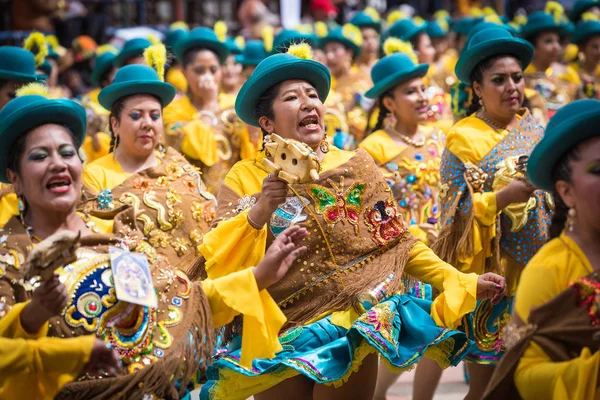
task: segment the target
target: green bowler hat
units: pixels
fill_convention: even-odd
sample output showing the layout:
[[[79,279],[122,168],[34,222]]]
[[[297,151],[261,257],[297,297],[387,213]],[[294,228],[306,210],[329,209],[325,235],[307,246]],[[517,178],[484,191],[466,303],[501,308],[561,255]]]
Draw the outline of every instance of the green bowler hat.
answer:
[[[0,79],[13,80],[23,82],[31,82],[45,79],[43,75],[36,74],[36,65],[34,55],[30,52],[22,48],[13,46],[0,46]]]
[[[549,192],[554,188],[551,177],[552,171],[562,156],[574,146],[586,140],[600,135],[597,127],[600,125],[600,101],[593,99],[585,99],[572,102],[561,108],[550,120],[545,130],[544,136],[534,149],[529,158],[527,166],[527,173],[531,182],[537,187]]]
[[[416,77],[424,77],[427,73],[429,66],[428,64],[416,64],[410,56],[404,53],[394,53],[379,60],[372,68],[371,75],[374,86],[364,94],[366,97],[374,99],[401,83]]]
[[[235,55],[239,55],[243,53],[243,49],[238,46],[234,37],[227,37],[225,43],[228,49],[229,53]]]
[[[547,31],[555,31],[562,35],[564,30],[564,24],[559,19],[558,23],[551,14],[542,11],[538,11],[533,13],[528,16],[528,20],[526,24],[521,28],[521,36],[526,39],[530,38],[535,35]]]
[[[290,80],[303,80],[309,82],[316,90],[321,101],[324,102],[330,90],[331,79],[329,71],[324,65],[318,62],[311,60],[299,58],[293,55],[285,53],[271,55],[260,62],[250,77],[241,88],[236,98],[235,109],[238,116],[243,122],[253,126],[259,126],[258,120],[259,116],[256,115],[255,110],[256,104],[259,98],[270,88],[282,82]]]
[[[107,51],[95,57],[95,65],[90,77],[92,82],[96,86],[100,86],[101,81],[106,73],[113,67],[115,59],[117,58],[117,53],[109,51]]]
[[[356,40],[356,38],[351,37],[348,33],[345,27],[340,27],[330,31],[327,35],[319,40],[319,47],[323,49],[327,43],[333,43],[337,42],[342,44],[353,51],[355,58],[359,55],[361,51],[361,46]],[[361,35],[359,30],[357,35]],[[356,26],[354,29],[358,29]],[[362,41],[362,35],[360,40]],[[351,33],[354,34],[355,32]]]
[[[443,38],[447,36],[448,32],[448,30],[437,21],[433,21],[429,22],[426,29],[426,33],[432,38]]]
[[[466,84],[471,84],[470,76],[475,67],[488,58],[493,56],[506,54],[515,56],[521,63],[523,70],[529,65],[533,56],[533,46],[528,42],[523,39],[513,37],[509,31],[501,27],[492,27],[482,30],[474,34],[467,42],[464,49],[461,53],[455,68],[455,72],[460,81]]]
[[[267,53],[264,44],[261,40],[253,40],[247,42],[242,54],[235,57],[235,61],[245,66],[254,66],[258,65],[261,61],[267,57]]]
[[[174,49],[175,45],[184,39],[188,33],[189,32],[183,29],[174,29],[169,31],[168,31],[165,37],[165,46],[169,49]]]
[[[569,18],[572,22],[577,23],[580,19],[582,14],[594,7],[600,7],[600,3],[596,0],[577,0],[573,6],[569,14]]]
[[[454,22],[452,25],[452,30],[458,34],[464,36],[468,36],[471,30],[480,20],[470,17],[462,17]]]
[[[571,42],[578,45],[581,44],[588,39],[595,36],[600,35],[600,22],[593,20],[589,20],[587,21],[582,21],[577,24],[575,31],[571,39]]]
[[[17,139],[33,129],[46,124],[55,124],[67,126],[76,138],[80,146],[86,136],[86,113],[84,108],[74,101],[65,99],[49,99],[40,95],[25,95],[9,101],[0,112],[0,182],[9,183],[6,173],[10,150]]]
[[[127,60],[136,57],[143,55],[145,49],[151,46],[152,44],[149,39],[143,38],[135,38],[127,41],[124,45],[114,62],[115,67],[120,67],[124,65]]]
[[[381,30],[381,20],[375,20],[367,13],[361,11],[361,12],[356,13],[350,21],[351,24],[360,28],[372,28],[379,32],[380,34]]]
[[[176,93],[175,87],[165,82],[161,81],[156,71],[151,67],[144,65],[129,65],[119,69],[116,74],[112,84],[102,89],[98,96],[99,103],[107,110],[111,110],[113,104],[121,98],[132,95],[149,94],[159,97],[162,107],[166,107],[173,99]]]
[[[388,32],[388,36],[395,37],[400,39],[404,41],[409,41],[419,34],[426,31],[427,24],[418,25],[414,23],[412,19],[402,19],[397,21],[389,28]]]
[[[307,43],[312,47],[315,47],[319,39],[315,35],[307,33],[303,33],[296,30],[290,29],[284,29],[277,34],[274,38],[273,43],[273,48],[271,54],[283,53],[287,52],[287,50],[292,44]]]
[[[220,41],[215,33],[212,29],[205,27],[198,27],[188,32],[185,38],[175,45],[175,53],[179,62],[182,63],[185,55],[189,50],[196,48],[204,48],[215,52],[219,58],[221,62],[224,62],[229,54],[229,51],[225,43]]]

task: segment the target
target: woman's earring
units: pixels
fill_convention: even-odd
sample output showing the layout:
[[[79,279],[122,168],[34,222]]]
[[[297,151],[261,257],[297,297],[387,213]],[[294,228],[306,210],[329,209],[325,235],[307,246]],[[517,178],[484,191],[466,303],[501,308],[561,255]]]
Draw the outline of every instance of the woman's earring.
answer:
[[[482,111],[486,112],[485,111],[485,106],[484,102],[482,98],[480,98],[479,101],[479,103],[481,107]]]
[[[25,223],[25,219],[24,219],[26,211],[26,203],[22,196],[18,196],[18,205],[19,217],[20,219],[23,224]]]
[[[321,153],[325,154],[329,152],[329,144],[326,140],[322,140],[319,144],[319,149],[321,152]]]
[[[570,207],[572,208],[569,208],[567,218],[567,228],[568,232],[572,233],[573,232],[574,222],[576,215],[576,210],[574,207]]]

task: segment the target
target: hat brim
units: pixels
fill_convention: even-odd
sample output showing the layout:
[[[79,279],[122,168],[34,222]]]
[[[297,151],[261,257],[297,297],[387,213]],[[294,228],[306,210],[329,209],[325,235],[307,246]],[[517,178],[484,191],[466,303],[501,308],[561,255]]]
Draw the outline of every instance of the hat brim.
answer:
[[[0,129],[0,182],[9,183],[6,173],[8,166],[8,155],[15,141],[22,135],[40,126],[48,124],[57,124],[67,126],[78,141],[78,145],[82,144],[86,134],[86,116],[84,108],[72,101],[62,99],[42,104],[36,103],[19,109],[3,120]]]
[[[363,23],[353,24],[360,29],[365,28],[371,28],[375,30],[379,33],[381,33],[382,28],[381,23],[373,22],[366,22],[368,23]]]
[[[581,113],[580,113],[555,127],[559,132],[551,136],[546,135],[537,145],[532,152],[528,160],[527,167],[527,174],[531,182],[537,187],[550,193],[554,188],[551,175],[555,166],[564,154],[574,146],[588,139],[598,136],[598,131],[591,127],[596,127],[600,125],[600,112],[595,110]]]
[[[328,69],[323,65],[313,60],[294,59],[296,60],[287,60],[262,70],[257,69],[246,82],[242,87],[236,98],[235,109],[238,116],[242,121],[252,126],[259,126],[258,117],[255,112],[256,101],[270,88],[282,82],[290,80],[303,80],[309,82],[316,90],[321,101],[325,101],[329,93],[331,81],[330,75]]]
[[[101,85],[101,81],[105,74],[112,68],[113,68],[113,64],[111,63],[106,63],[106,64],[94,69],[90,77],[91,80],[94,85],[99,86]]]
[[[348,39],[344,38],[328,38],[326,37],[319,40],[319,48],[322,49],[329,43],[335,43],[335,42],[343,44],[346,47],[352,50],[354,54],[353,57],[355,58],[359,56],[361,52],[361,47],[355,43]]]
[[[521,28],[520,36],[525,39],[529,39],[533,36],[543,32],[557,32],[560,36],[564,36],[565,32],[563,27],[559,25],[555,24],[542,24],[537,26],[527,27],[527,24]]]
[[[365,94],[366,97],[373,99],[377,98],[384,93],[401,83],[417,77],[424,77],[427,73],[429,68],[429,64],[421,64],[407,71],[400,71],[387,77],[376,84],[369,90]]]
[[[589,38],[591,37],[598,36],[600,35],[600,24],[599,24],[592,29],[585,29],[587,30],[580,29],[576,29],[570,41],[574,44],[579,45],[581,44]]]
[[[239,55],[235,57],[235,61],[240,64],[244,66],[257,66],[263,59],[264,58],[258,59],[246,58],[242,55]]]
[[[102,89],[98,97],[99,103],[107,110],[111,110],[113,104],[121,98],[126,96],[147,94],[155,96],[159,98],[163,108],[170,104],[175,96],[176,92],[175,88],[169,84],[164,82],[132,81],[120,83],[114,83]]]
[[[459,58],[455,68],[456,74],[460,81],[466,84],[471,84],[470,77],[471,73],[475,67],[487,58],[497,55],[506,54],[515,56],[521,63],[524,70],[531,62],[533,55],[533,48],[529,42],[519,38],[501,38],[499,39],[493,39],[479,44],[463,51]]]
[[[22,82],[28,82],[43,81],[48,77],[46,75],[36,74],[27,74],[10,71],[4,70],[0,70],[0,79],[11,80]]]
[[[203,48],[211,50],[215,52],[223,64],[227,58],[229,51],[225,43],[223,43],[217,40],[205,39],[197,39],[187,37],[179,44],[175,46],[175,54],[178,61],[183,64],[183,59],[185,55],[190,49],[197,48]]]
[[[118,67],[122,67],[128,59],[136,57],[143,56],[144,50],[145,52],[145,47],[143,48],[130,48],[120,52],[117,56],[114,61],[114,65]]]

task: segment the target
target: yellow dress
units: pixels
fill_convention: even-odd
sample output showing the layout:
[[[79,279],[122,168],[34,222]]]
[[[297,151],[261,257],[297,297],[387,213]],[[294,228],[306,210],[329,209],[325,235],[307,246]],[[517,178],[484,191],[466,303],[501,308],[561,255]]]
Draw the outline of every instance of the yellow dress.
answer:
[[[411,249],[409,260],[405,268],[406,273],[431,284],[442,292],[432,304],[431,314],[437,325],[453,328],[459,325],[463,315],[474,308],[476,300],[477,275],[457,273],[456,269],[438,259],[432,251],[421,242],[417,242]],[[264,256],[268,233],[268,227],[257,230],[248,223],[248,209],[235,216],[221,222],[204,236],[200,251],[206,260],[205,267],[209,278],[217,278],[257,264]],[[261,191],[263,179],[267,176],[268,172],[258,166],[265,153],[260,153],[257,158],[238,162],[230,171],[224,181],[224,185],[236,193],[239,197],[246,198]],[[356,153],[331,148],[322,161],[321,173],[334,169],[349,161]],[[347,329],[359,315],[353,307],[345,311],[333,313],[332,322]]]
[[[600,364],[600,351],[586,348],[578,356],[567,362],[553,362],[535,342],[531,341],[527,349],[521,358],[514,376],[514,382],[523,399],[600,399],[600,391],[597,387]],[[545,245],[529,263],[523,272],[516,295],[514,307],[515,311],[522,321],[528,321],[530,310],[547,302],[563,292],[574,280],[588,275],[593,272],[592,266],[583,252],[573,240],[563,233]]]
[[[84,140],[80,150],[84,152],[84,160],[87,164],[109,153],[110,143],[110,135],[106,133],[108,130],[108,117],[110,112],[102,107],[99,103],[98,98],[101,88],[96,88],[86,94],[81,101],[82,105],[92,112],[88,112],[87,129],[88,134]],[[98,147],[94,148],[91,135],[97,134]]]
[[[21,312],[28,303],[21,303],[13,307],[0,321],[0,398],[8,400],[19,399],[31,399],[48,400],[53,399],[63,385],[76,378],[84,364],[88,362],[95,339],[93,335],[65,339],[57,338],[39,337],[35,335],[24,336],[20,335],[14,336],[13,333],[20,330],[20,318]],[[27,382],[27,384],[17,385],[14,381]]]
[[[578,94],[578,98],[589,98],[600,99],[600,67],[595,70],[594,74],[591,75],[584,70],[579,62],[574,62],[569,65],[579,76],[581,82],[580,89]]]
[[[3,183],[0,183],[0,230],[8,221],[14,215],[18,215],[18,199],[15,193],[14,193],[12,185]]]
[[[561,65],[563,64],[555,63],[545,71],[538,71],[532,63],[524,71],[528,88],[536,90],[541,96],[548,112],[549,119],[559,108],[573,100],[577,99],[579,90],[581,85],[581,81],[576,71],[572,67]]]

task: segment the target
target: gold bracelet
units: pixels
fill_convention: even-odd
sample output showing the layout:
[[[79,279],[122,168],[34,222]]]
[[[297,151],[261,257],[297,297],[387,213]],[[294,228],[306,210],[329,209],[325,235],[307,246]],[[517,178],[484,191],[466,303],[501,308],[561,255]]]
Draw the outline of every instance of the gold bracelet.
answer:
[[[258,230],[262,230],[263,226],[261,226],[252,220],[248,212],[247,216],[247,220],[250,225],[255,229]]]

